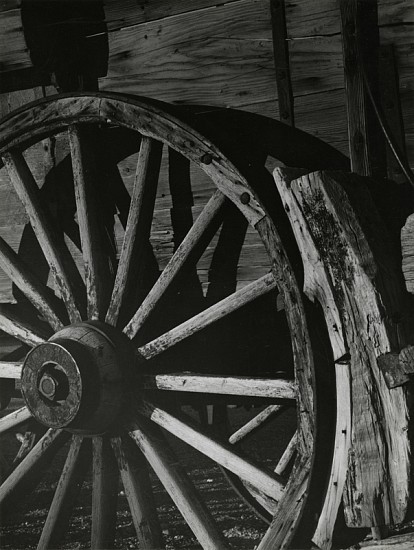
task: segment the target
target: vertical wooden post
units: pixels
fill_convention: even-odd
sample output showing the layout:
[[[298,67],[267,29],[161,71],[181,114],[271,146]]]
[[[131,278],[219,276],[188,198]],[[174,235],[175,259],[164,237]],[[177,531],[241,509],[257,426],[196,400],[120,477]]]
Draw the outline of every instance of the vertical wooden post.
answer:
[[[365,90],[365,86],[369,85],[374,97],[377,97],[377,68],[379,39],[378,28],[377,0],[341,0],[340,4],[346,98],[347,104],[348,129],[351,164],[352,171],[362,175],[382,175],[384,168],[384,156],[381,144],[381,132]]]
[[[270,0],[271,20],[272,26],[273,46],[277,88],[279,105],[279,116],[281,121],[294,127],[294,104],[289,65],[289,57],[285,11],[285,0]]]
[[[400,151],[405,155],[405,144],[403,123],[399,93],[399,82],[394,49],[393,44],[388,44],[380,46],[379,67],[380,87],[382,108],[390,131]],[[390,148],[388,146],[386,151],[387,161],[387,172],[389,178],[398,183],[406,182],[407,180],[399,164]]]

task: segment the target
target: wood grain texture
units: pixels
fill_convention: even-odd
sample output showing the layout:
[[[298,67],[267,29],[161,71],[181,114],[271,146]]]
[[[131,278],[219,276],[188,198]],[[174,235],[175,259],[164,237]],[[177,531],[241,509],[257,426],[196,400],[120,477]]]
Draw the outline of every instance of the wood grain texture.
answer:
[[[370,143],[372,129],[369,123],[369,117],[370,107],[365,90],[364,71],[368,72],[368,60],[366,54],[366,48],[363,47],[364,41],[362,37],[368,36],[368,25],[373,23],[362,15],[362,3],[358,0],[344,0],[340,5],[341,26],[343,50],[345,83],[347,110],[349,145],[350,150],[351,170],[361,175],[373,175],[373,158]],[[370,87],[372,82],[368,80]]]
[[[306,459],[302,456],[296,463],[285,489],[286,493],[290,496],[280,502],[274,512],[274,518],[269,528],[257,547],[257,550],[271,550],[277,548],[283,550],[287,549],[292,538],[305,499],[309,481],[309,476],[311,468],[310,457]],[[284,519],[283,524],[279,524],[281,515]]]
[[[289,38],[301,38],[336,34],[340,34],[339,2],[332,2],[329,0],[324,0],[308,2],[296,2],[293,0],[286,0],[286,13],[288,25]],[[378,0],[379,22],[380,26],[414,22],[414,9],[410,0]]]
[[[295,380],[298,388],[297,401],[298,418],[297,439],[297,457],[290,477],[285,489],[284,498],[279,502],[275,517],[260,544],[258,549],[287,548],[290,544],[301,519],[301,513],[306,505],[311,477],[311,457],[315,451],[315,427],[314,361],[307,320],[301,293],[294,273],[289,261],[279,234],[270,219],[266,217],[256,224],[256,228],[265,244],[273,265],[273,271],[279,283],[279,287],[285,308],[286,316],[290,332],[295,368]],[[281,527],[278,518],[278,514],[282,514],[286,519]]]
[[[67,250],[62,238],[54,226],[49,213],[41,203],[38,187],[23,155],[19,153],[14,152],[4,154],[3,159],[14,187],[27,212],[34,232],[43,250],[68,311],[69,316],[73,322],[81,320],[81,316],[78,296],[83,286],[82,280],[72,259]]]
[[[262,426],[263,426],[265,422],[271,418],[275,417],[286,409],[286,407],[282,405],[270,405],[259,413],[233,433],[229,438],[229,443],[233,445],[243,440]]]
[[[0,27],[2,31],[0,34],[0,71],[11,71],[32,66],[29,52],[24,37],[22,26],[21,15],[19,6],[13,7],[11,5],[9,10],[0,12]]]
[[[119,469],[125,492],[128,502],[139,543],[142,548],[154,549],[163,547],[163,538],[156,507],[147,465],[145,458],[139,451],[133,452],[129,445],[130,441],[117,437],[111,439],[111,444],[118,462]]]
[[[0,378],[20,379],[21,375],[22,367],[23,363],[21,362],[4,361],[0,361]]]
[[[203,501],[184,471],[169,445],[160,433],[142,419],[136,418],[135,423],[135,429],[129,433],[149,463],[201,545],[206,550],[225,550],[226,546],[222,533],[218,530],[217,525]]]
[[[69,138],[77,213],[84,266],[87,298],[88,318],[94,320],[104,320],[110,297],[110,289],[113,283],[110,268],[110,261],[106,253],[108,249],[105,242],[104,212],[105,208],[105,190],[98,180],[97,164],[98,162],[93,153],[100,144],[93,141],[98,139],[97,134],[89,129],[74,125],[69,128]]]
[[[280,500],[283,493],[283,486],[281,482],[269,473],[258,467],[249,460],[240,456],[228,447],[206,435],[198,429],[193,427],[177,418],[165,411],[145,401],[142,405],[138,405],[137,412],[138,412],[176,436],[216,462],[245,480],[276,500]]]
[[[210,307],[166,333],[154,340],[138,348],[137,352],[139,356],[149,359],[168,349],[179,342],[193,335],[197,332],[243,307],[252,301],[269,292],[276,287],[276,282],[272,274],[268,274],[257,280],[251,283]]]
[[[214,6],[218,6],[221,4],[240,1],[241,0],[230,0],[218,2],[213,0],[182,0],[178,3],[172,2],[168,0],[153,0],[149,3],[144,0],[124,0],[122,3],[117,0],[104,0],[105,20],[109,31],[118,30],[130,26],[137,25],[151,21],[159,20],[193,11],[196,11]]]
[[[94,437],[92,443],[92,473],[93,471],[92,507],[91,549],[96,550],[105,550],[114,548],[114,544],[116,523],[116,507],[118,491],[118,473],[116,461],[111,448],[108,438],[102,437]]]
[[[351,386],[350,367],[349,362],[344,362],[335,364],[336,376],[336,386],[337,408],[334,451],[330,476],[329,483],[322,510],[318,522],[317,528],[311,540],[320,548],[324,550],[329,550],[332,546],[334,529],[342,499],[343,492],[346,480],[348,468],[348,455],[351,444],[352,418],[351,409]]]
[[[401,231],[402,262],[402,268],[405,280],[406,287],[408,292],[414,293],[414,213],[408,217],[408,218],[404,226]]]
[[[90,449],[88,440],[84,441],[81,436],[73,436],[66,460],[55,491],[54,495],[38,544],[38,550],[44,550],[56,548],[64,535],[76,498],[80,490],[83,478],[90,461]]]
[[[13,306],[7,305],[0,305],[0,329],[6,333],[31,346],[34,346],[43,342],[51,335],[51,331],[49,331],[43,327],[33,324],[33,322],[27,321],[19,313],[15,312]]]
[[[29,420],[32,416],[28,408],[27,407],[23,407],[5,416],[0,419],[0,434],[7,432],[8,430],[17,428],[21,424]]]
[[[63,328],[63,324],[56,310],[56,305],[53,301],[51,290],[44,286],[31,271],[28,265],[23,262],[19,257],[7,243],[0,236],[0,266],[3,271],[26,296],[39,311],[49,323],[52,328],[57,331]]]
[[[51,458],[63,444],[67,437],[62,430],[57,430],[49,429],[25,458],[13,471],[0,487],[0,503],[3,507],[5,503],[9,498],[16,498],[18,494],[23,495],[24,493],[26,482],[34,469],[39,468],[41,462]]]
[[[306,295],[313,301],[317,300],[321,304],[326,322],[334,360],[340,360],[347,352],[347,348],[340,313],[335,301],[333,284],[330,278],[328,269],[312,236],[306,217],[291,188],[292,180],[303,175],[303,171],[298,169],[278,168],[274,170],[274,179],[288,215],[301,256],[304,267],[304,278],[303,289]]]
[[[198,243],[201,239],[215,222],[218,215],[222,209],[225,203],[225,196],[218,190],[207,204],[174,254],[140,307],[126,326],[123,331],[131,340],[135,336],[157,304],[168,287],[172,282],[184,265],[191,253],[193,253]]]
[[[346,518],[349,525],[362,526],[379,525],[402,521],[405,515],[409,494],[409,446],[407,436],[408,412],[404,389],[399,388],[389,391],[375,359],[395,345],[395,329],[381,313],[383,307],[393,310],[405,306],[397,264],[393,264],[393,252],[387,249],[387,236],[362,180],[350,180],[350,176],[316,173],[292,181],[292,189],[308,221],[308,225],[332,280],[335,300],[340,311],[351,358],[352,394],[352,443],[345,497]]]
[[[157,389],[167,391],[177,391],[231,395],[237,395],[252,396],[268,398],[294,400],[296,398],[297,390],[294,382],[288,380],[278,379],[256,378],[247,377],[199,375],[191,373],[186,374],[160,374],[152,375],[148,374],[144,375],[143,384],[145,389]]]
[[[287,32],[285,2],[284,0],[271,1],[270,6],[274,57],[279,109],[280,117],[281,121],[294,126],[294,112],[293,95],[291,77],[289,65],[289,48],[287,38]]]
[[[296,451],[297,432],[296,431],[291,438],[283,453],[280,458],[274,470],[277,475],[283,475],[289,464],[293,458]]]
[[[274,72],[269,4],[256,0],[243,0],[215,6],[201,11],[192,11],[173,18],[147,23],[109,34],[109,65],[107,77],[100,80],[100,89],[131,92],[169,101],[230,106],[248,98],[254,100],[273,99],[277,96]],[[184,36],[181,29],[187,29]]]
[[[134,184],[123,243],[111,298],[106,317],[106,323],[116,325],[123,298],[124,298],[133,273],[133,267],[137,266],[138,270],[142,267],[144,254],[149,241],[160,168],[162,149],[161,143],[144,136],[142,139],[137,163]],[[134,283],[139,284],[136,278]]]

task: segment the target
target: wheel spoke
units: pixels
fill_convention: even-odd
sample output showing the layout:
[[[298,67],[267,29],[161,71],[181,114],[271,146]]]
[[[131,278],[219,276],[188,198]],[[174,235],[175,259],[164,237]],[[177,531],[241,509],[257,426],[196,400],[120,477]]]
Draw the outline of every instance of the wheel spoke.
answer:
[[[114,542],[116,522],[116,512],[118,485],[118,468],[109,442],[106,438],[100,437],[93,437],[93,482],[92,505],[92,521],[91,548],[94,550],[108,550],[114,548]]]
[[[79,436],[74,436],[72,441],[64,467],[58,483],[38,545],[38,550],[46,550],[57,546],[64,534],[64,530],[68,521],[77,495],[81,487],[83,480],[83,475],[87,466],[87,461],[90,460],[90,449],[87,441]]]
[[[281,379],[255,378],[248,377],[220,376],[197,374],[150,374],[144,375],[143,380],[144,388],[149,389],[155,389],[171,391],[176,391],[233,395],[294,400],[296,396],[296,386],[293,381]]]
[[[271,418],[279,414],[283,411],[286,410],[286,406],[282,405],[269,405],[249,421],[236,431],[229,437],[229,443],[233,445],[243,440],[251,434],[252,434],[265,423]]]
[[[211,324],[219,320],[259,297],[269,292],[276,287],[276,282],[273,274],[269,273],[238,291],[225,298],[171,330],[143,346],[138,349],[138,353],[145,358],[149,359],[168,349],[184,339],[207,327]]]
[[[221,550],[226,548],[223,538],[204,503],[184,471],[179,465],[178,461],[165,439],[161,438],[161,434],[143,420],[138,418],[135,424],[135,428],[130,435],[146,458],[187,523],[201,545],[206,550]]]
[[[70,255],[63,240],[58,237],[58,233],[53,226],[50,217],[41,203],[39,196],[39,190],[32,174],[22,154],[15,152],[3,155],[3,161],[16,191],[25,208],[35,234],[43,251],[61,295],[65,303],[71,322],[82,321],[81,313],[82,308],[79,302],[78,294],[83,291],[84,285],[72,257]]]
[[[43,436],[46,431],[46,427],[38,423],[32,418],[29,422],[25,432],[21,439],[21,444],[19,450],[14,459],[12,465],[12,470],[29,454],[35,445],[38,439]]]
[[[0,505],[4,505],[5,500],[23,492],[23,490],[27,490],[27,486],[30,482],[30,478],[32,474],[38,476],[45,461],[52,458],[67,439],[67,434],[61,430],[50,429],[46,433],[38,442],[32,450],[3,483],[0,488]]]
[[[118,465],[137,535],[140,548],[163,548],[163,540],[161,528],[159,523],[146,462],[142,454],[136,448],[130,448],[129,441],[124,441],[119,436],[110,440],[118,462]]]
[[[297,433],[295,432],[288,444],[277,465],[275,469],[275,473],[282,476],[293,457],[296,451]]]
[[[51,335],[47,331],[36,326],[22,319],[21,316],[14,312],[12,306],[4,304],[0,306],[0,330],[1,330],[23,342],[32,346],[43,342]]]
[[[23,407],[15,411],[0,419],[0,435],[8,431],[8,430],[17,428],[21,424],[29,420],[32,416],[28,408],[27,407]]]
[[[18,362],[8,361],[0,361],[0,378],[20,379],[22,370],[23,362],[19,361]]]
[[[126,289],[131,278],[132,266],[138,266],[142,263],[143,255],[149,239],[154,207],[162,153],[162,144],[150,138],[143,136],[139,153],[132,196],[124,239],[115,281],[110,303],[106,317],[106,322],[112,325],[116,324]]]
[[[97,175],[94,169],[91,152],[87,147],[87,135],[79,126],[72,126],[69,130],[69,139],[71,151],[72,165],[77,212],[84,264],[88,305],[88,319],[103,320],[109,300],[109,291],[111,280],[108,258],[105,257],[103,218],[103,213],[98,210],[99,203],[94,179]]]
[[[0,267],[11,280],[27,297],[32,303],[43,315],[53,329],[57,331],[63,328],[63,324],[59,316],[51,299],[49,289],[30,271],[29,267],[25,264],[8,244],[0,236]]]
[[[134,338],[137,333],[153,310],[165,291],[181,269],[191,253],[195,248],[197,244],[216,220],[218,214],[224,205],[226,200],[223,194],[218,190],[206,205],[189,231],[173,255],[151,290],[133,317],[124,329],[124,333],[130,338]]]
[[[256,466],[253,462],[240,456],[230,448],[208,436],[198,429],[191,426],[165,411],[148,402],[144,402],[138,406],[137,411],[174,435],[180,439],[193,447],[219,464],[253,485],[275,500],[279,500],[283,493],[283,484],[271,474]]]
[[[303,457],[297,462],[286,486],[286,497],[283,501],[279,503],[274,514],[274,518],[269,528],[265,534],[256,550],[273,550],[277,548],[287,548],[290,543],[294,535],[298,520],[303,509],[303,502],[307,495],[309,476],[311,468],[312,456],[307,457]],[[281,523],[280,517],[283,517],[283,522]]]

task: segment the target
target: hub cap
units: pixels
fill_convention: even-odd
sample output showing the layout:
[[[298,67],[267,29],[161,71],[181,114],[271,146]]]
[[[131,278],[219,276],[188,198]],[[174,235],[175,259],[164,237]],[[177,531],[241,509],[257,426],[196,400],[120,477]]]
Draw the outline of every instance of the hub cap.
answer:
[[[32,413],[40,422],[49,427],[62,428],[94,434],[103,432],[113,429],[122,411],[123,398],[133,358],[129,341],[114,329],[98,322],[89,322],[66,327],[54,335],[48,342],[40,344],[29,352],[24,363],[22,375],[22,392],[27,405]]]

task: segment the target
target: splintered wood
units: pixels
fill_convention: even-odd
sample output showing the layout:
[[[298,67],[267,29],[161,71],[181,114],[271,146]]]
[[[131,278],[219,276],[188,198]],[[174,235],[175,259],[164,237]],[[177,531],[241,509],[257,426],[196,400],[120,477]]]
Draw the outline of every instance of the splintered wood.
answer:
[[[402,229],[401,234],[401,241],[403,261],[402,266],[407,290],[411,293],[414,293],[414,213],[408,217],[405,225]]]
[[[318,301],[323,308],[336,364],[349,368],[350,388],[347,375],[337,376],[337,428],[330,480],[314,541],[320,548],[330,548],[338,508],[342,496],[347,524],[352,527],[368,527],[394,524],[404,520],[409,499],[410,470],[408,429],[409,415],[404,386],[389,389],[376,360],[384,354],[401,349],[408,344],[409,327],[405,325],[408,302],[398,258],[393,252],[389,239],[362,177],[336,172],[318,172],[300,176],[285,169],[276,169],[274,178],[296,237],[304,265],[304,290],[310,299]],[[395,322],[398,311],[400,322]]]

